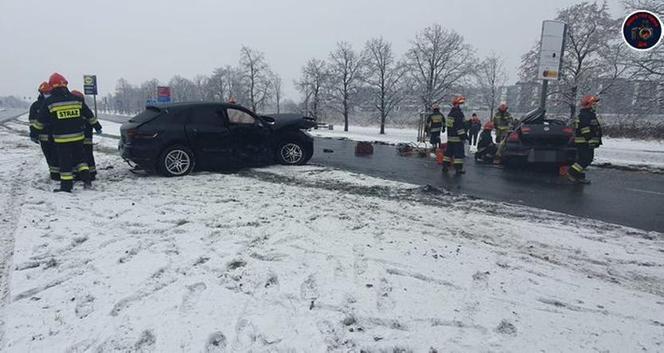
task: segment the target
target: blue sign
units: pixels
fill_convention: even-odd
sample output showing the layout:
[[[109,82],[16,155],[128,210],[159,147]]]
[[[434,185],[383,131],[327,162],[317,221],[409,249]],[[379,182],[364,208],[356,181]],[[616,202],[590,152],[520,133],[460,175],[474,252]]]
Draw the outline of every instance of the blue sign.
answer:
[[[169,103],[171,101],[171,97],[169,96],[159,96],[158,98],[158,102],[161,103]]]

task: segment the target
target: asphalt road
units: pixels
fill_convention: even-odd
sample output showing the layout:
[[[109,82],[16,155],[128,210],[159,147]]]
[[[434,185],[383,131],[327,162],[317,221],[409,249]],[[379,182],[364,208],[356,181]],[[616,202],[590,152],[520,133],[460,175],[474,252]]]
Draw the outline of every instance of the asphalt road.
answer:
[[[355,157],[354,150],[356,142],[352,141],[322,138],[316,138],[315,151],[311,163],[343,169],[392,180],[421,185],[430,185],[490,200],[521,204],[577,216],[596,219],[646,230],[664,232],[664,175],[645,172],[626,171],[602,168],[592,168],[587,175],[593,182],[589,185],[574,185],[569,183],[565,177],[560,177],[555,170],[545,170],[505,169],[490,165],[476,164],[471,157],[466,157],[466,174],[456,177],[452,171],[448,177],[441,173],[441,168],[432,158],[402,157],[397,154],[395,146],[383,145],[374,145],[374,154],[367,157]],[[324,153],[324,149],[331,149],[334,153]]]

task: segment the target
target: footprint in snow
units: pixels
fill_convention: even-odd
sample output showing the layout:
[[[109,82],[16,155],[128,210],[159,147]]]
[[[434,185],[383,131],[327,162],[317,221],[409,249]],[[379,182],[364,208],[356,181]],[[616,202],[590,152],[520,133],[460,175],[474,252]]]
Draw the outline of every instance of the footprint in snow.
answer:
[[[208,339],[205,350],[206,353],[221,353],[226,351],[227,344],[227,340],[225,335],[222,332],[218,331],[211,334]]]
[[[236,335],[233,346],[233,351],[248,351],[256,344],[257,338],[256,328],[251,322],[246,319],[240,319],[236,325]]]
[[[181,311],[187,311],[192,310],[195,302],[200,296],[201,293],[207,288],[206,284],[202,282],[200,282],[187,286],[187,291],[184,295],[182,301]]]
[[[395,301],[391,297],[390,295],[393,289],[390,283],[385,278],[381,278],[378,285],[376,288],[377,308],[382,311],[386,310],[390,310],[394,309],[395,305]]]
[[[311,301],[310,309],[312,309],[315,301],[319,296],[319,291],[317,282],[313,274],[310,274],[307,278],[301,285],[300,289],[301,299]]]
[[[151,330],[146,330],[141,333],[141,335],[137,341],[134,345],[135,352],[147,353],[148,352],[153,352],[156,341],[156,337]]]
[[[514,336],[517,334],[517,330],[515,326],[510,322],[507,320],[503,319],[500,323],[496,328],[495,330],[496,332],[501,334]]]
[[[75,313],[78,318],[82,319],[86,317],[94,311],[94,306],[95,296],[87,295],[81,298],[77,298],[76,301]]]

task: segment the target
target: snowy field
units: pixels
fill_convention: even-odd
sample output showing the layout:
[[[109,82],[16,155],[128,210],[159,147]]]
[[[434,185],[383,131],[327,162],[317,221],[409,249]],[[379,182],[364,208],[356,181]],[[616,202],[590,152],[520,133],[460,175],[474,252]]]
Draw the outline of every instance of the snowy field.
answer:
[[[2,248],[7,271],[3,276],[2,343],[5,352],[518,352],[555,351],[664,352],[664,235],[549,212],[449,195],[439,191],[318,167],[272,167],[231,174],[200,173],[182,178],[143,177],[131,174],[116,154],[97,153],[100,178],[92,192],[76,188],[72,195],[55,194],[36,144],[0,126],[1,174],[0,193]],[[112,152],[117,141],[103,137],[97,149]],[[10,129],[25,129],[23,125],[9,124]]]

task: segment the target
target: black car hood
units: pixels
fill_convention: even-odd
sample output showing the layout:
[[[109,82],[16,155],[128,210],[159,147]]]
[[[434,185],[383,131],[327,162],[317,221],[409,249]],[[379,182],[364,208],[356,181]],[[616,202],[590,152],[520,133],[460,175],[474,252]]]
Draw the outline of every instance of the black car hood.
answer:
[[[283,114],[273,114],[261,115],[261,118],[267,122],[275,129],[281,129],[287,127],[302,129],[308,129],[313,128],[316,124],[314,118],[307,117],[301,114],[291,113],[287,113]]]

